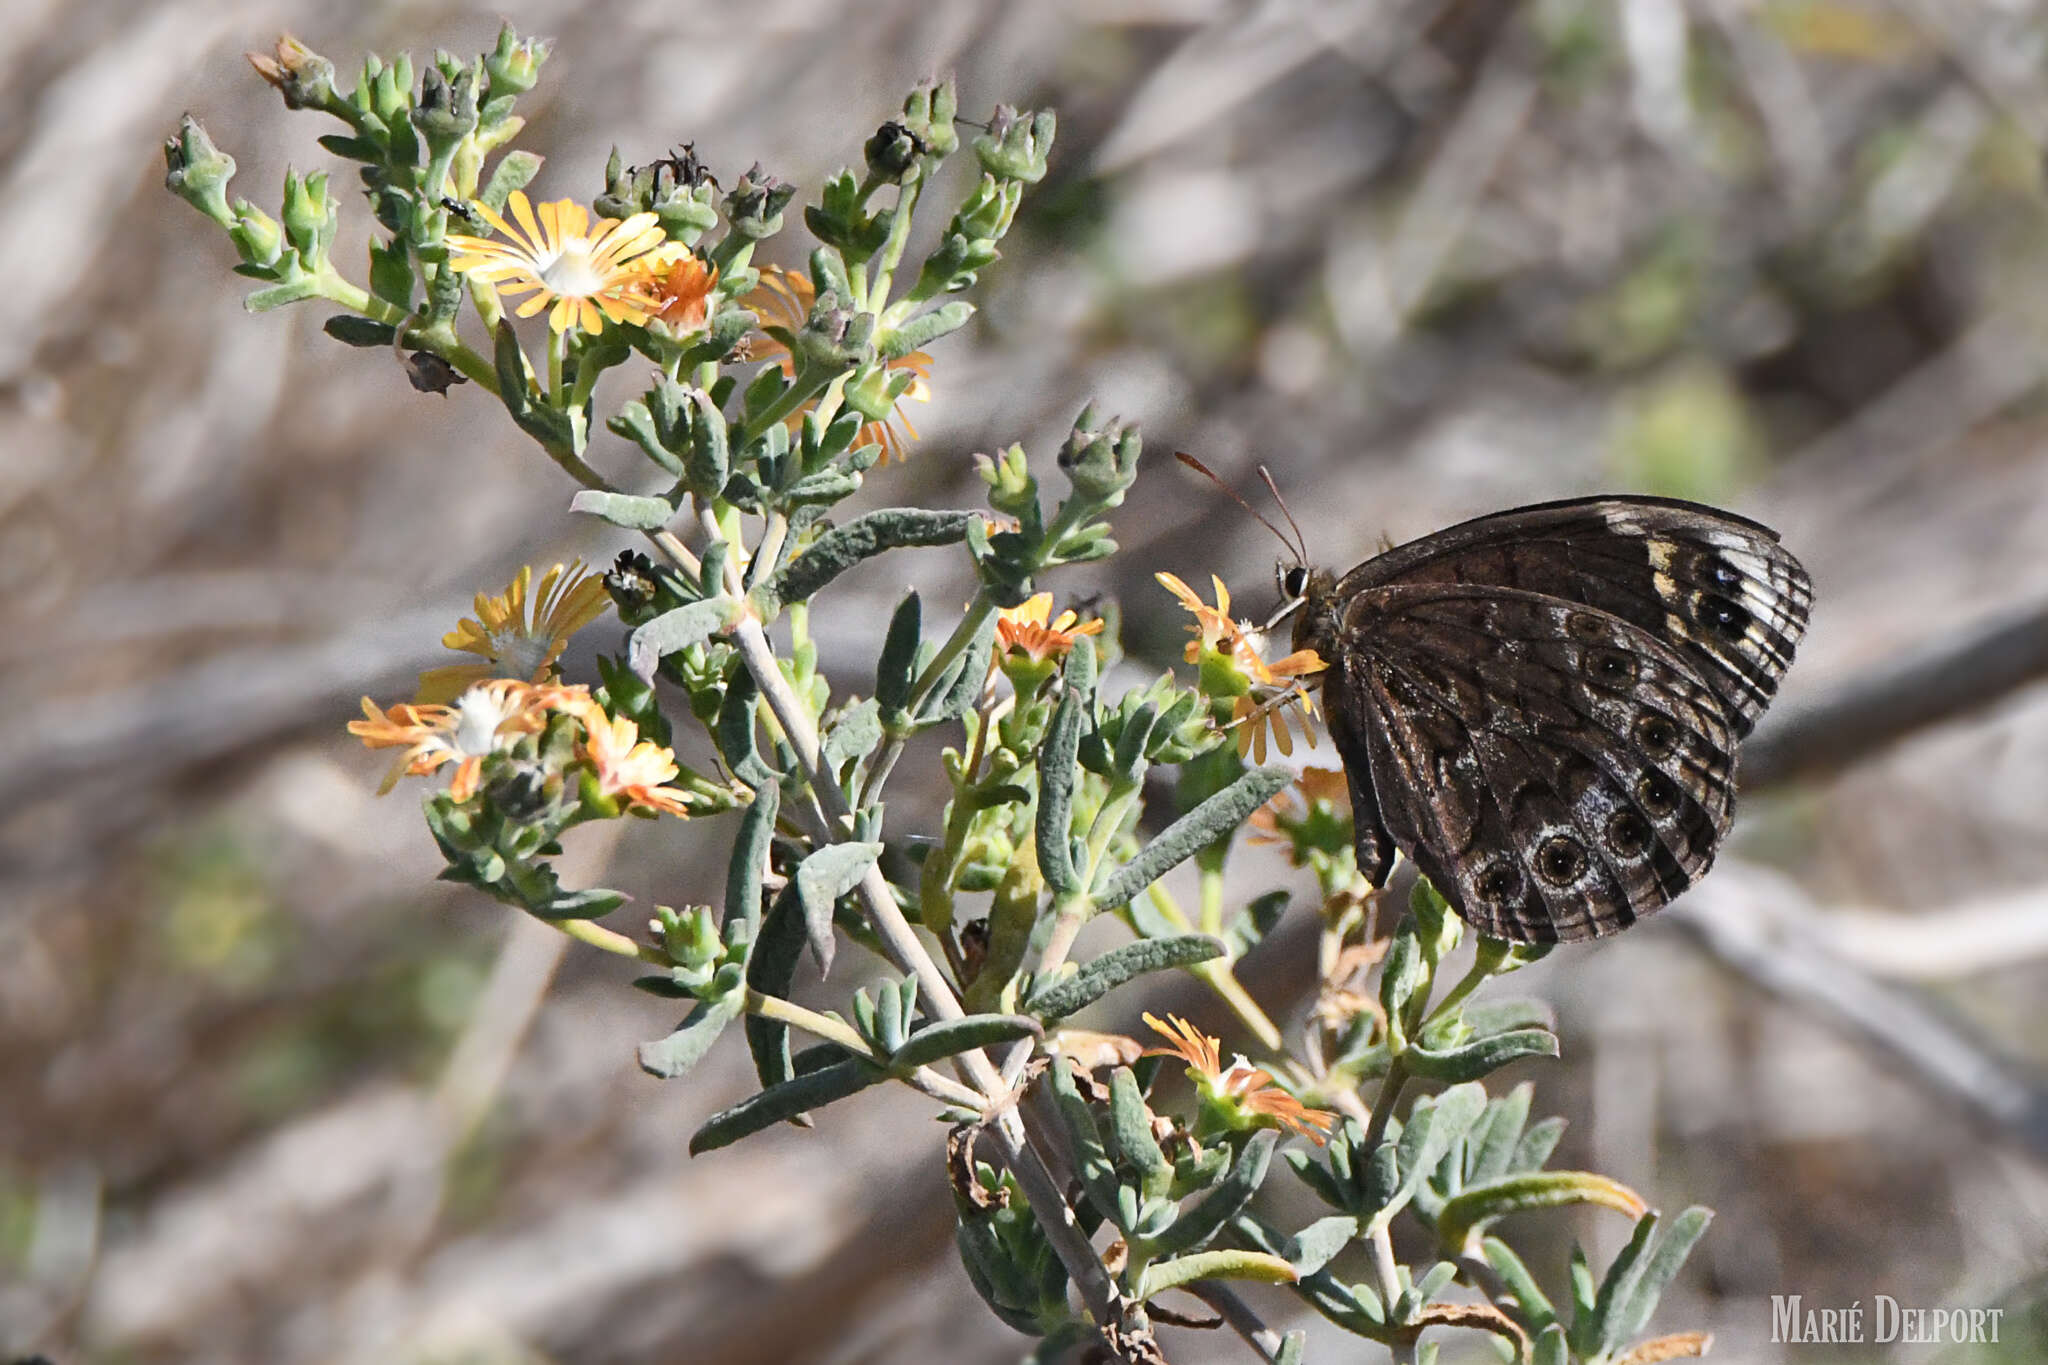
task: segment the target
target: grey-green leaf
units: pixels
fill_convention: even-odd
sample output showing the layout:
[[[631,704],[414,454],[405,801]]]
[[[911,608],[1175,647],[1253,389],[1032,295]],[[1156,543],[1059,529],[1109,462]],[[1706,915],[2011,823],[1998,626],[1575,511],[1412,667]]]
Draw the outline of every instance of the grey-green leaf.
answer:
[[[586,489],[577,492],[571,499],[571,511],[598,516],[623,529],[638,531],[650,531],[664,526],[675,516],[676,508],[664,498]]]
[[[855,564],[891,548],[951,544],[966,538],[968,524],[980,515],[968,512],[894,508],[868,513],[823,535],[776,576],[770,591],[779,602],[805,601]]]
[[[1218,940],[1204,935],[1190,934],[1172,938],[1140,940],[1117,947],[1084,964],[1071,976],[1046,984],[1032,993],[1024,1008],[1049,1022],[1074,1014],[1113,989],[1147,972],[1183,967],[1222,956],[1225,948]]]
[[[652,680],[661,658],[700,643],[727,624],[734,606],[732,599],[721,594],[668,611],[641,626],[632,633],[628,647],[629,663],[635,674],[647,682]]]
[[[1071,896],[1083,891],[1082,874],[1075,866],[1070,846],[1072,797],[1077,774],[1077,755],[1087,702],[1085,695],[1069,687],[1062,696],[1040,750],[1035,838],[1039,866],[1045,881],[1057,896]]]
[[[1478,1080],[1510,1062],[1528,1056],[1557,1057],[1559,1053],[1558,1039],[1546,1029],[1530,1028],[1496,1034],[1439,1050],[1413,1044],[1403,1055],[1405,1064],[1414,1075],[1450,1083]]]
[[[1251,770],[1170,825],[1129,863],[1117,869],[1091,897],[1098,908],[1107,909],[1127,903],[1174,866],[1229,833],[1294,779],[1292,771],[1277,765]]]
[[[813,1071],[765,1089],[712,1117],[692,1136],[688,1150],[693,1156],[731,1144],[741,1138],[852,1095],[887,1078],[887,1073],[856,1057]]]
[[[832,913],[836,899],[856,886],[883,851],[879,842],[851,842],[829,845],[808,856],[798,868],[794,880],[802,910],[807,938],[822,973],[828,972],[836,950]]]
[[[1151,1252],[1158,1257],[1172,1256],[1203,1246],[1248,1203],[1267,1173],[1278,1133],[1265,1129],[1255,1134],[1240,1152],[1229,1173],[1192,1208],[1184,1211],[1166,1231],[1151,1241]]]
[[[1042,1036],[1043,1030],[1037,1020],[1019,1015],[996,1014],[974,1016],[930,1024],[914,1033],[890,1058],[890,1069],[900,1071],[929,1064],[971,1049],[989,1047]]]
[[[743,1009],[744,993],[735,991],[714,1000],[700,1003],[677,1029],[662,1039],[640,1044],[637,1050],[638,1064],[650,1074],[663,1079],[670,1079],[683,1075],[707,1053],[731,1021]]]

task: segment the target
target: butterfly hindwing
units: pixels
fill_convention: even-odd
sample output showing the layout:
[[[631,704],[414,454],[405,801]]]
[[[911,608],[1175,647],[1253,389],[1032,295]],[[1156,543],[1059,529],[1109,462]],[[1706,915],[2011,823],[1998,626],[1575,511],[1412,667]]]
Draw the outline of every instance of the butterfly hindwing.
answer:
[[[1531,591],[1598,609],[1670,643],[1722,700],[1738,738],[1750,730],[1774,695],[1806,626],[1813,593],[1807,573],[1767,527],[1702,505],[1659,498],[1600,497],[1535,505],[1474,519],[1388,551],[1351,571],[1334,588],[1344,600],[1368,589],[1399,584],[1462,583]]]
[[[1732,814],[1735,724],[1717,691],[1703,680],[1690,658],[1624,619],[1541,594],[1474,584],[1406,584],[1362,590],[1344,604],[1336,666],[1323,691],[1333,733],[1356,790],[1363,772],[1372,794],[1370,818],[1360,820],[1360,869],[1392,838],[1467,920],[1483,932],[1520,941],[1570,941],[1615,932],[1672,899],[1706,871]]]

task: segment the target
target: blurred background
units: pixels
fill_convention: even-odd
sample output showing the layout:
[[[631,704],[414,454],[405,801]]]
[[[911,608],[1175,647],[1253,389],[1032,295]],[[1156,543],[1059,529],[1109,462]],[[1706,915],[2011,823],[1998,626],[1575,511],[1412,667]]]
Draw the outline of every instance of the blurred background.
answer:
[[[1259,615],[1278,546],[1232,504],[1164,457],[1187,448],[1242,487],[1267,462],[1321,558],[1337,566],[1480,511],[1609,488],[1711,499],[1776,526],[1817,580],[1813,633],[1750,757],[1743,821],[1715,876],[1677,908],[1615,942],[1558,955],[1517,979],[1558,1006],[1566,1058],[1521,1069],[1571,1127],[1558,1159],[1720,1216],[1657,1316],[1662,1330],[1711,1329],[1734,1362],[2048,1360],[2048,700],[2048,334],[2048,6],[2028,0],[1095,1],[1091,3],[553,0],[330,6],[306,0],[15,0],[0,34],[0,259],[15,300],[0,350],[0,1350],[74,1362],[1002,1361],[1023,1348],[972,1296],[953,1257],[939,1131],[916,1096],[881,1092],[693,1163],[687,1133],[752,1085],[736,1044],[673,1085],[640,1074],[632,1046],[674,1023],[674,1007],[624,988],[632,969],[444,884],[413,793],[373,795],[384,764],[343,735],[359,694],[402,698],[478,589],[497,591],[522,562],[613,555],[624,535],[563,514],[571,488],[474,388],[415,395],[385,353],[340,348],[310,308],[246,317],[227,242],[162,188],[158,143],[190,109],[241,164],[234,191],[272,207],[285,166],[323,167],[319,117],[286,114],[240,56],[289,29],[348,71],[367,50],[487,49],[502,16],[556,44],[527,112],[543,197],[595,195],[609,147],[646,162],[687,141],[726,182],[754,160],[805,188],[848,159],[920,76],[955,73],[968,114],[1002,103],[1058,107],[1059,145],[969,329],[941,343],[917,453],[871,478],[868,501],[979,505],[969,454],[1020,439],[1045,459],[1085,399],[1143,424],[1152,454],[1117,524],[1124,555],[1052,586],[1120,598],[1133,662],[1155,671],[1177,658],[1182,618],[1150,574],[1223,575]],[[1814,1306],[2006,1307],[1998,1350],[1771,1345],[1771,1295]],[[674,903],[715,898],[724,829],[632,823],[573,844],[564,877]],[[913,582],[933,615],[969,593],[959,554],[913,551],[863,573],[823,642],[843,687],[866,690],[880,612]],[[1301,905],[1245,971],[1276,1014],[1300,1009],[1312,978],[1310,913]],[[1518,1230],[1552,1285],[1574,1235],[1611,1256],[1620,1220],[1555,1214]],[[1168,1004],[1223,1032],[1222,1010],[1172,990],[1111,1001],[1105,1028]],[[933,816],[936,786],[905,765],[891,806],[899,832]],[[1166,1329],[1175,1362],[1246,1359],[1233,1338]],[[342,173],[344,261],[359,261],[367,216]],[[1310,1359],[1368,1358],[1351,1339],[1316,1334]],[[821,1001],[876,972],[854,954]],[[1287,873],[1244,856],[1249,890]]]

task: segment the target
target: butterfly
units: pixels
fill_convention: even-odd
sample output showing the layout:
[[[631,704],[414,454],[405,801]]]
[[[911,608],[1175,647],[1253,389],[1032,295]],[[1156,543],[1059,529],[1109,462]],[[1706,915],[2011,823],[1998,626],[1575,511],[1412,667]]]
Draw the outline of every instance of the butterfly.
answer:
[[[1524,943],[1574,942],[1616,933],[1673,899],[1706,873],[1732,820],[1738,745],[1773,699],[1807,625],[1812,598],[1811,578],[1768,527],[1701,504],[1657,497],[1603,496],[1530,505],[1470,520],[1381,553],[1339,578],[1298,561],[1279,570],[1284,616],[1294,613],[1293,648],[1314,650],[1329,664],[1320,681],[1327,724],[1349,780],[1358,868],[1374,886],[1386,885],[1397,851],[1404,852],[1465,920],[1484,934]]]

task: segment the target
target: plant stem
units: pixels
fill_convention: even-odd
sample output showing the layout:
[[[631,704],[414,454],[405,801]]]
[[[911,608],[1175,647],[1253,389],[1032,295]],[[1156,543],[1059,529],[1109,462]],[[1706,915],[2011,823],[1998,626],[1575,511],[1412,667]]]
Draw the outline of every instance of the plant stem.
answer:
[[[1028,1134],[1017,1110],[1003,1107],[991,1129],[1036,1218],[1097,1322],[1106,1326],[1121,1319],[1121,1297]],[[759,621],[745,616],[732,628],[731,638],[803,766],[807,781],[825,812],[832,837],[838,837],[850,814],[842,791],[822,767],[818,734],[805,708],[785,679]],[[945,976],[902,913],[878,864],[869,866],[857,888],[875,932],[897,967],[915,973],[931,1017],[941,1021],[966,1017]],[[966,1081],[994,1103],[1008,1090],[998,1070],[979,1049],[961,1053],[954,1060]]]
[[[865,300],[866,309],[879,315],[887,303],[893,275],[907,245],[911,221],[923,184],[923,170],[921,166],[918,171],[901,183],[888,238],[875,261],[875,272]]]
[[[628,936],[589,920],[575,919],[559,920],[536,918],[568,937],[604,951],[666,968],[671,965],[666,955],[652,946],[640,944]]]
[[[1397,1055],[1391,1061],[1374,1103],[1371,1120],[1366,1133],[1363,1150],[1369,1154],[1376,1148],[1383,1136],[1408,1077],[1402,1058]]]
[[[1187,1292],[1209,1306],[1222,1316],[1224,1322],[1258,1353],[1261,1359],[1269,1363],[1277,1360],[1284,1343],[1280,1335],[1264,1323],[1250,1306],[1222,1281],[1196,1281],[1185,1287]]]
[[[878,1066],[887,1067],[890,1058],[877,1052],[852,1027],[836,1017],[816,1012],[787,1000],[746,987],[746,1010],[761,1017],[802,1029]],[[986,1107],[986,1098],[976,1091],[927,1067],[919,1067],[904,1077],[906,1082],[927,1095],[946,1103],[978,1112]]]

